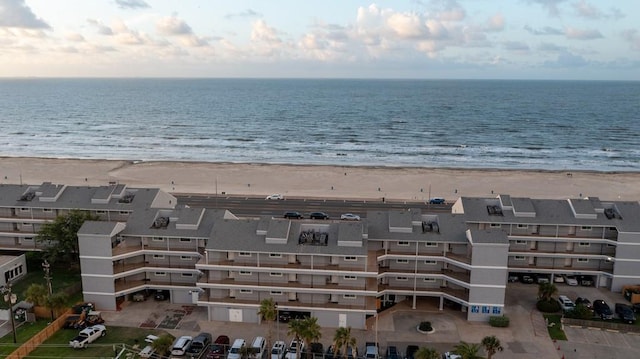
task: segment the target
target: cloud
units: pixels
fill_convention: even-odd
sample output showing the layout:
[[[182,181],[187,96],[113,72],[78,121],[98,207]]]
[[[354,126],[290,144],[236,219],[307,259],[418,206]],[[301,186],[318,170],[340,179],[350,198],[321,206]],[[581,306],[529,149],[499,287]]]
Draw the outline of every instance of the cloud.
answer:
[[[529,3],[532,3],[540,5],[547,10],[550,15],[556,17],[560,15],[560,11],[558,7],[559,4],[566,1],[567,0],[528,0]]]
[[[150,6],[143,0],[115,0],[116,6],[117,4],[119,8],[124,9],[136,9],[149,8]]]
[[[640,51],[640,34],[638,30],[634,29],[627,29],[629,30],[624,30],[622,33],[622,38],[629,43],[631,48],[634,50]]]
[[[540,51],[545,52],[566,52],[567,48],[565,47],[550,43],[542,43],[536,48]]]
[[[597,19],[601,18],[605,16],[603,12],[597,8],[590,4],[585,0],[581,0],[580,2],[574,3],[573,2],[572,6],[577,14],[582,17],[593,19]]]
[[[68,40],[74,42],[84,42],[85,40],[84,35],[83,37],[80,33],[74,32],[73,33],[69,33],[64,37]]]
[[[564,31],[563,30],[547,26],[546,26],[541,29],[535,29],[527,25],[523,27],[526,31],[533,35],[563,35]]]
[[[51,29],[51,27],[43,20],[37,17],[25,3],[24,0],[0,0],[0,27],[13,27],[31,29]]]
[[[263,15],[251,9],[247,9],[245,10],[240,12],[234,13],[230,13],[225,15],[225,18],[229,19],[238,18],[263,17],[261,16]]]
[[[589,64],[587,60],[586,60],[581,56],[573,54],[567,51],[566,51],[559,54],[555,61],[548,61],[543,64],[548,67],[563,68],[568,68],[583,67]]]
[[[99,34],[103,35],[110,36],[114,34],[111,28],[105,25],[101,22],[99,20],[91,19],[87,19],[88,23],[96,28]]]
[[[590,30],[580,29],[569,27],[565,29],[565,36],[570,39],[583,40],[591,40],[596,39],[603,38],[603,35],[597,30]]]
[[[169,17],[165,17],[160,19],[156,22],[156,28],[158,32],[164,35],[180,35],[191,34],[193,33],[191,28],[185,21],[174,16]]]
[[[508,41],[503,43],[503,47],[507,50],[512,51],[525,52],[530,50],[529,46],[525,43],[517,41]]]
[[[488,19],[486,29],[486,31],[489,31],[496,32],[504,30],[505,25],[505,21],[504,16],[500,13],[495,14],[495,15]]]

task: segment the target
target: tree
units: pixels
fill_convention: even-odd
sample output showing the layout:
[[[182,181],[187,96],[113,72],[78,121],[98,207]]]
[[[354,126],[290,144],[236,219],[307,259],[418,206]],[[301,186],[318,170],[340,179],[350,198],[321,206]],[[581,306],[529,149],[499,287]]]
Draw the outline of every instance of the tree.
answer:
[[[71,210],[68,214],[64,215],[58,216],[51,222],[45,223],[37,233],[36,240],[47,245],[44,251],[44,258],[53,265],[57,261],[66,263],[71,266],[78,265],[79,261],[78,238],[77,233],[86,220],[97,220],[100,218],[89,213],[78,210]]]
[[[267,338],[267,346],[270,346],[272,338],[273,326],[277,317],[277,305],[272,298],[266,298],[261,301],[260,306],[258,313],[262,319],[269,322],[269,326]]]
[[[538,297],[542,300],[547,301],[551,301],[551,297],[559,291],[554,283],[541,283],[539,284],[538,293]]]
[[[317,317],[309,317],[302,320],[302,324],[303,330],[301,334],[302,339],[307,343],[307,358],[311,358],[311,349],[312,349],[310,344],[317,341],[321,338],[321,328],[317,321]]]
[[[298,344],[297,345],[296,355],[296,359],[300,359],[300,341],[303,335],[305,330],[304,325],[304,321],[299,319],[291,319],[288,324],[288,330],[287,335],[292,335],[295,339]]]
[[[436,350],[431,348],[424,347],[420,347],[418,351],[415,354],[415,358],[418,359],[440,359],[441,357],[440,353]]]
[[[453,352],[459,355],[464,359],[481,359],[483,358],[477,354],[481,348],[480,344],[473,344],[462,341],[455,346]]]
[[[47,305],[49,294],[47,289],[44,285],[36,283],[32,283],[27,289],[24,293],[25,301],[32,303],[37,306],[43,306]]]
[[[163,334],[151,343],[151,347],[153,348],[156,353],[162,357],[164,357],[172,346],[175,338],[169,334]]]
[[[482,339],[481,344],[484,348],[487,354],[487,359],[491,359],[493,355],[494,355],[498,352],[502,352],[504,348],[501,345],[500,341],[497,337],[492,335],[493,336],[487,336]]]
[[[341,348],[344,348],[343,357],[348,358],[348,347],[355,348],[357,344],[356,338],[351,335],[351,327],[338,327],[334,336],[334,340],[335,354],[337,355],[340,351]]]
[[[48,297],[48,306],[53,313],[57,312],[61,309],[66,308],[68,305],[69,297],[67,293],[63,292],[58,292]]]

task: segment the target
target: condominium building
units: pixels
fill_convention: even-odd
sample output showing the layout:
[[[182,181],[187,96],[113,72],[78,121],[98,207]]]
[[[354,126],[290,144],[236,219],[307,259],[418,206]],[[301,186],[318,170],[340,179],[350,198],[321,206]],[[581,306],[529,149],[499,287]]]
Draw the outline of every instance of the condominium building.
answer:
[[[69,187],[45,183],[39,186],[0,185],[0,247],[6,252],[41,250],[43,244],[32,240],[41,224],[75,208],[99,215],[101,220],[86,222],[78,233],[84,300],[94,302],[101,310],[116,310],[121,303],[132,300],[136,293],[160,290],[168,291],[171,302],[207,307],[209,320],[259,322],[258,312],[261,300],[273,297],[280,313],[316,316],[323,327],[349,326],[364,329],[366,318],[397,302],[408,301],[414,306],[420,298],[435,298],[441,310],[449,304],[457,304],[470,321],[486,321],[490,316],[505,314],[504,301],[509,272],[545,275],[551,280],[557,275],[587,275],[593,277],[597,286],[620,292],[623,285],[640,283],[640,206],[638,202],[602,201],[596,198],[562,200],[519,198],[502,195],[484,198],[462,197],[455,202],[450,213],[429,213],[422,209],[370,211],[362,221],[316,220],[293,220],[268,216],[241,218],[226,210],[176,206],[176,198],[157,189],[134,189],[118,184],[96,187]]]

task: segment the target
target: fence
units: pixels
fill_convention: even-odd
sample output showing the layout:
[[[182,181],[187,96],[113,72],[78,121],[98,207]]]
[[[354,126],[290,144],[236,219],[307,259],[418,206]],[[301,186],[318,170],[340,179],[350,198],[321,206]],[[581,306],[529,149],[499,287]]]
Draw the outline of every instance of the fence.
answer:
[[[585,320],[568,318],[562,318],[562,325],[567,325],[584,327],[599,328],[609,330],[613,330],[623,332],[640,333],[640,326],[614,322],[608,321]]]
[[[71,314],[71,310],[68,310],[54,321],[30,339],[24,343],[18,348],[6,357],[8,359],[21,359],[28,355],[41,344],[59,330],[64,324],[67,318]]]

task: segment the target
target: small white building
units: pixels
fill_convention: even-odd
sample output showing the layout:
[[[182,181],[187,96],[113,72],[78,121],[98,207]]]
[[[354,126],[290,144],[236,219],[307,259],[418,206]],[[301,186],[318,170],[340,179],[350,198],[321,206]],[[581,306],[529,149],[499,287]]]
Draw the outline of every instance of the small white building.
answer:
[[[6,286],[8,282],[12,282],[26,275],[27,271],[26,258],[24,254],[18,256],[0,255],[0,272],[4,274],[0,279],[0,286]]]

